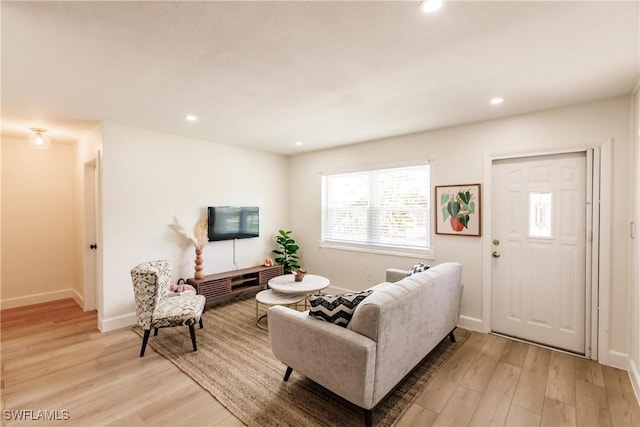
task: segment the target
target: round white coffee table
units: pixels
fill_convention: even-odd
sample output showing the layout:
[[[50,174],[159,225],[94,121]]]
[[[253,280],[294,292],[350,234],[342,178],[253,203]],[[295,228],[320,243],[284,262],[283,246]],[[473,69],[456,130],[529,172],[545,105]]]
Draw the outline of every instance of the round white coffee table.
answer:
[[[260,316],[258,311],[259,303],[272,306],[275,305],[285,305],[287,306],[299,303],[305,298],[305,294],[285,294],[273,291],[272,289],[264,290],[256,294],[256,325],[262,329],[269,329],[260,323],[262,319],[267,317],[266,313]]]
[[[304,306],[305,310],[308,308],[308,302],[306,296],[311,293],[319,291],[329,286],[330,282],[328,278],[322,276],[310,274],[305,275],[302,281],[298,282],[295,282],[293,274],[288,274],[275,277],[269,280],[268,285],[275,291],[285,294],[302,294],[305,302]]]
[[[329,286],[330,282],[328,278],[322,276],[311,274],[306,274],[301,282],[295,282],[292,274],[276,276],[268,281],[269,287],[278,292],[288,294],[306,294],[324,289]]]

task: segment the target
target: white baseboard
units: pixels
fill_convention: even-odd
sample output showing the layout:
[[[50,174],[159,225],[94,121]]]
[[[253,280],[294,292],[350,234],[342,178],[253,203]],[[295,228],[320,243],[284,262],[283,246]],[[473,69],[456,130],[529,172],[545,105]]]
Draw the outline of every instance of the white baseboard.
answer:
[[[598,362],[603,364],[609,366],[621,369],[627,371],[629,371],[630,366],[629,365],[630,359],[627,353],[623,353],[611,350],[607,353],[607,361],[598,360]]]
[[[73,289],[73,293],[72,297],[76,302],[78,305],[84,309],[84,299],[82,295],[75,289]]]
[[[483,332],[483,323],[482,319],[475,318],[468,316],[460,315],[458,323],[458,327],[459,326],[466,329],[473,330],[479,332]]]
[[[635,395],[637,401],[640,405],[640,372],[638,371],[638,367],[630,357],[629,362],[629,375],[630,379]]]
[[[77,301],[82,308],[83,305],[78,301],[78,297],[82,298],[75,289],[71,288],[56,291],[41,293],[12,298],[8,298],[0,300],[0,309],[5,309],[25,306],[64,299],[71,298]]]
[[[131,327],[137,324],[137,318],[135,313],[128,314],[106,319],[98,319],[98,329],[103,333],[112,331],[118,329],[127,327]]]

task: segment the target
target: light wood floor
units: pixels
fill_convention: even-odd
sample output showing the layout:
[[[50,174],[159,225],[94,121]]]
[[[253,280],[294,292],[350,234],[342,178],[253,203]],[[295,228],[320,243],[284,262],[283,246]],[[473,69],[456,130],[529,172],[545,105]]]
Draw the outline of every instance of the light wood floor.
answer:
[[[135,426],[139,425],[168,426],[242,426],[241,422],[174,365],[148,347],[144,358],[138,358],[141,338],[128,329],[102,334],[97,331],[95,312],[83,313],[72,299],[1,311],[1,359],[2,425],[12,426],[53,425],[78,426]],[[473,332],[469,339],[439,371],[400,420],[398,425],[427,427],[432,425],[543,426],[640,426],[640,411],[626,372],[603,366],[588,360],[491,335]],[[57,411],[58,418],[63,418],[68,410],[68,420],[42,422],[6,420],[8,412],[13,410],[32,410],[35,418],[38,410]]]

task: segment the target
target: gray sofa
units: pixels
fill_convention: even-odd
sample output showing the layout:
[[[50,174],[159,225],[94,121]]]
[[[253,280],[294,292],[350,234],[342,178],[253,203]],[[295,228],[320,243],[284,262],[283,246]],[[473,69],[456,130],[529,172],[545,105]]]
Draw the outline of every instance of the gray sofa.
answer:
[[[447,335],[454,341],[453,331],[457,325],[462,287],[461,281],[462,265],[457,263],[443,263],[394,283],[385,282],[373,287],[374,292],[358,305],[348,326],[344,328],[309,316],[307,312],[301,312],[281,306],[271,307],[268,312],[269,330],[272,350],[275,356],[287,366],[284,381],[288,380],[290,374],[294,370],[365,410],[364,415],[365,425],[372,426],[372,409]],[[389,281],[407,274],[399,269],[388,273]]]

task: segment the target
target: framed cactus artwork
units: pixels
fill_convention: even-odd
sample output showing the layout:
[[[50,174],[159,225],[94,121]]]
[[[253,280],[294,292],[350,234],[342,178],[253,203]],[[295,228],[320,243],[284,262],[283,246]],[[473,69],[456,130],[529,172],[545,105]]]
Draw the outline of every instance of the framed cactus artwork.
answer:
[[[435,193],[436,225],[436,234],[464,235],[469,236],[481,236],[481,184],[466,184],[464,185],[457,185],[435,186]]]

